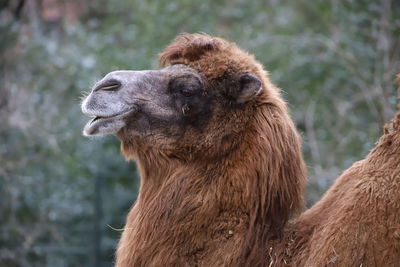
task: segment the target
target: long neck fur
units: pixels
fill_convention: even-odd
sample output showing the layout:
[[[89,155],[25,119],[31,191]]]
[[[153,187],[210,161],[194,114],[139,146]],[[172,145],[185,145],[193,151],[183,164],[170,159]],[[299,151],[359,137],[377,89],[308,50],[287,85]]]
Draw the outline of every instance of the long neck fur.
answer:
[[[291,214],[299,209],[303,205],[302,191],[305,180],[305,169],[301,154],[300,142],[294,126],[288,115],[283,102],[265,103],[259,106],[257,116],[237,148],[218,159],[184,162],[167,156],[150,148],[136,155],[141,175],[141,185],[138,199],[129,213],[117,253],[117,266],[232,266],[245,265],[258,266],[264,263],[267,240],[279,237],[281,230]]]

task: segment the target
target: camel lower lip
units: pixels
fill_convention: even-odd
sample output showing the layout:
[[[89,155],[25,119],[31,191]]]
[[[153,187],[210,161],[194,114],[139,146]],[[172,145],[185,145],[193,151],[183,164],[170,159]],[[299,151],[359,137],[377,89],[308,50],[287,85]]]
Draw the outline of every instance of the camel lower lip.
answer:
[[[122,128],[124,124],[124,120],[123,119],[131,113],[136,111],[136,109],[134,108],[127,111],[122,112],[114,115],[105,117],[106,116],[96,116],[85,125],[84,130],[84,135],[95,135],[112,134],[117,132]]]

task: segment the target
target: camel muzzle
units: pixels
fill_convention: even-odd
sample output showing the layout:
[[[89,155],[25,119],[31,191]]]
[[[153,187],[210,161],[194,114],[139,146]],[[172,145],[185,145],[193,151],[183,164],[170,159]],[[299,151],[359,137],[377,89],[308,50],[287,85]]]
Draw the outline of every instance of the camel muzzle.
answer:
[[[143,91],[143,78],[146,71],[115,71],[106,75],[105,77],[95,84],[89,95],[84,100],[81,106],[83,114],[93,119],[86,124],[82,133],[86,136],[111,134],[115,134],[126,125],[126,121],[127,117],[132,116],[139,111],[138,98],[143,99],[143,95],[139,92]]]

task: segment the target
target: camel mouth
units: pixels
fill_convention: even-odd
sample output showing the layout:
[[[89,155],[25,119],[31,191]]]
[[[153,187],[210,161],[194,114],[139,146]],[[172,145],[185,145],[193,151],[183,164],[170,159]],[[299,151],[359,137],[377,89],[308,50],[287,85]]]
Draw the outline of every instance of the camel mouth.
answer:
[[[108,116],[91,114],[90,117],[93,117],[85,126],[82,133],[86,136],[97,136],[109,134],[115,134],[125,126],[125,122],[124,118],[128,117],[131,114],[136,112],[137,108],[131,108],[131,109],[112,115]]]

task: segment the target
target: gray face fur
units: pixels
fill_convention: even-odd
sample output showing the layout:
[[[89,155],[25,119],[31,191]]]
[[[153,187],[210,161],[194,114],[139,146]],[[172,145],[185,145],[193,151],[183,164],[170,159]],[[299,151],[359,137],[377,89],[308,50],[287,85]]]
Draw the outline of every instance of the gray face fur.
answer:
[[[182,87],[198,92],[202,89],[200,77],[195,70],[183,65],[175,65],[159,70],[131,71],[115,71],[108,74],[102,79],[96,83],[91,92],[83,101],[81,106],[83,114],[94,118],[86,124],[83,131],[84,135],[89,136],[96,135],[115,134],[128,125],[134,125],[131,130],[141,132],[151,127],[149,120],[155,121],[154,117],[161,121],[177,121],[181,115],[182,109],[176,106],[174,95],[170,88],[170,81],[182,77],[190,77],[185,79],[187,84]],[[166,127],[161,123],[160,127]]]

